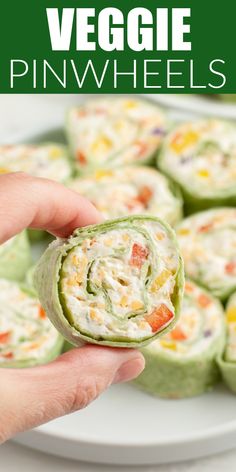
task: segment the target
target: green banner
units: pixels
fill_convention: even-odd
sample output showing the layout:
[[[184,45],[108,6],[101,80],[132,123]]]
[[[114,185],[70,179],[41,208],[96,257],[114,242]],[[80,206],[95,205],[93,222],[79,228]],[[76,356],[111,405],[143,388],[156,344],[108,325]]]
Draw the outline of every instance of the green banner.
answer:
[[[50,0],[22,0],[18,2],[5,2],[1,5],[0,28],[1,51],[0,56],[0,93],[170,93],[202,93],[207,94],[236,93],[236,57],[234,37],[236,14],[236,0],[227,0],[223,3],[210,0],[203,2],[195,0],[143,1],[122,0],[116,1],[101,0],[97,1]]]

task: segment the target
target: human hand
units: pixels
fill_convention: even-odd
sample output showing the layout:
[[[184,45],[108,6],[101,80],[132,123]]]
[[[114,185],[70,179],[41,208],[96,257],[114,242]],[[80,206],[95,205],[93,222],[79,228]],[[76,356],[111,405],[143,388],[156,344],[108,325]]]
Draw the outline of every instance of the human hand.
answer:
[[[58,417],[86,407],[91,402],[113,383],[124,382],[136,377],[142,370],[144,366],[144,359],[138,351],[127,349],[107,348],[90,345],[86,345],[62,355],[56,360],[44,366],[26,369],[0,369],[0,444],[17,433],[37,426]],[[45,179],[36,179],[21,173],[0,176],[0,244],[26,228],[34,228],[46,230],[56,236],[67,237],[75,228],[99,222],[101,218],[99,214],[92,204],[82,197],[59,184]]]

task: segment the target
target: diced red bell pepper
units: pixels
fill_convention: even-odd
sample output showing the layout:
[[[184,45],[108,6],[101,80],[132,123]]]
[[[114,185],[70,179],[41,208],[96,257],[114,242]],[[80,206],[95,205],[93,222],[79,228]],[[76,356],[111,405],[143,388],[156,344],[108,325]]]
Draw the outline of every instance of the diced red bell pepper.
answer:
[[[139,194],[137,198],[138,201],[146,207],[150,201],[153,195],[153,193],[151,189],[147,186],[143,186],[140,190]]]
[[[185,291],[188,293],[192,293],[194,291],[194,287],[193,284],[189,283],[191,282],[186,281],[185,286]]]
[[[76,159],[81,165],[85,165],[87,164],[87,160],[85,155],[79,150],[78,150],[76,154]]]
[[[201,225],[203,226],[199,227],[198,231],[202,233],[204,233],[210,231],[214,227],[213,223],[208,223],[210,224]]]
[[[203,308],[207,308],[211,303],[211,299],[207,296],[208,295],[202,294],[198,297],[198,301],[199,305]]]
[[[187,339],[187,337],[184,333],[181,328],[177,326],[173,331],[171,331],[170,335],[173,340],[178,341],[183,341]]]
[[[225,269],[226,273],[230,275],[236,275],[236,262],[231,262],[227,264],[226,263]]]
[[[14,356],[13,352],[8,352],[4,354],[1,354],[2,357],[6,359],[13,359],[14,357]]]
[[[46,319],[46,314],[44,310],[40,304],[38,312],[39,316],[39,318],[44,319]]]
[[[137,155],[138,158],[142,158],[145,154],[147,150],[147,144],[146,144],[141,141],[137,141],[136,143],[135,141],[135,144],[137,147],[138,148]]]
[[[137,268],[141,269],[142,266],[147,258],[149,253],[148,249],[136,243],[134,243],[132,250],[131,258],[130,261],[130,265]]]
[[[5,332],[0,332],[0,344],[4,344],[8,343],[10,339],[11,333],[12,332],[9,331]]]
[[[163,304],[162,303],[159,307],[155,308],[151,314],[145,316],[145,319],[151,327],[152,328],[152,332],[154,333],[158,331],[163,327],[168,324],[168,323],[174,316],[173,312],[169,310],[167,306]]]

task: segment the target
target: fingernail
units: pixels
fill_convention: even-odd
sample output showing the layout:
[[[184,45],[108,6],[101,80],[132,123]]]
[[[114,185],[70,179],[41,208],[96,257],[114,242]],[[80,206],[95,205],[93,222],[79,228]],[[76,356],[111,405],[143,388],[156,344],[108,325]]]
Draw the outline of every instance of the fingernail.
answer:
[[[125,382],[129,381],[137,377],[143,370],[145,366],[145,362],[143,357],[141,356],[140,356],[136,358],[128,361],[127,361],[123,364],[121,366],[116,373],[115,378],[114,376],[113,384]]]

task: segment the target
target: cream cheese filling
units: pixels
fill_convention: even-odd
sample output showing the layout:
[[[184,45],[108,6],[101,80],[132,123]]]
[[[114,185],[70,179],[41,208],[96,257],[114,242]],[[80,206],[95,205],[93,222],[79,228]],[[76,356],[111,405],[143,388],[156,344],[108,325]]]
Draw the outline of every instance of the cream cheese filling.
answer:
[[[69,115],[69,132],[73,149],[75,153],[78,163],[85,166],[90,164],[96,166],[107,163],[111,166],[117,162],[125,164],[127,163],[137,162],[151,156],[159,146],[166,131],[167,126],[165,114],[157,107],[145,101],[127,98],[106,98],[87,102],[80,108],[76,108],[72,109]]]
[[[144,167],[125,167],[120,169],[103,171],[98,171],[91,176],[76,179],[70,183],[70,188],[75,191],[90,199],[105,218],[110,219],[117,218],[121,216],[137,214],[148,214],[160,217],[172,224],[176,223],[180,219],[182,203],[171,191],[167,179],[155,170]]]

